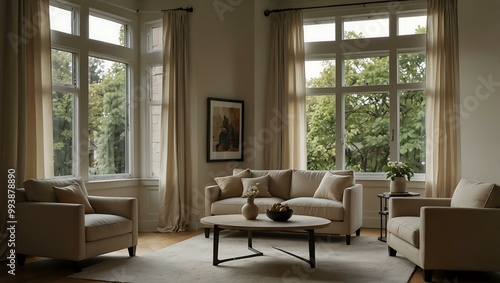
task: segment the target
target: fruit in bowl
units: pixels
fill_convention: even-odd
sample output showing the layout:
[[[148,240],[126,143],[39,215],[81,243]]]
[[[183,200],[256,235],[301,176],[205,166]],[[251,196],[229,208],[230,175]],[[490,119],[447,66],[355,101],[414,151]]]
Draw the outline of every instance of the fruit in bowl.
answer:
[[[272,220],[274,221],[278,221],[282,222],[286,221],[291,218],[293,214],[293,210],[286,205],[282,205],[281,203],[274,203],[271,208],[267,209],[266,210],[266,216]]]

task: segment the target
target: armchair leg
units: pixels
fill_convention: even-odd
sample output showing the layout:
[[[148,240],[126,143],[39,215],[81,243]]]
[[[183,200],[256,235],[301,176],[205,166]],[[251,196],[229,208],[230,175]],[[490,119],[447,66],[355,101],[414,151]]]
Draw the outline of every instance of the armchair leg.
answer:
[[[346,235],[346,245],[350,245],[351,239],[351,235]]]
[[[16,254],[16,260],[18,265],[23,265],[25,264],[26,256],[27,255],[21,254]]]
[[[136,246],[132,246],[134,247],[130,247],[129,246],[128,251],[130,257],[134,257],[136,254]]]
[[[426,282],[431,282],[432,280],[432,278],[433,270],[423,270],[424,280]]]
[[[397,251],[389,246],[388,245],[388,250],[389,256],[393,257],[396,256]]]
[[[205,238],[209,238],[210,232],[210,228],[204,228],[205,234]]]
[[[76,274],[77,273],[82,271],[82,269],[80,265],[79,261],[74,261],[72,262],[73,264],[73,270]]]
[[[360,232],[361,228],[360,228],[356,230],[356,236],[360,236]]]

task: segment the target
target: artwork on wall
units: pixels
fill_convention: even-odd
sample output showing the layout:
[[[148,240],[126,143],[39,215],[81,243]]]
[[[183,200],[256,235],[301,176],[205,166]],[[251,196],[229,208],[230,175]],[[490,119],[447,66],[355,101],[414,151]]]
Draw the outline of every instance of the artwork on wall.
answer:
[[[243,161],[243,123],[244,101],[238,100],[223,99],[208,97],[207,138],[207,162],[226,161]]]

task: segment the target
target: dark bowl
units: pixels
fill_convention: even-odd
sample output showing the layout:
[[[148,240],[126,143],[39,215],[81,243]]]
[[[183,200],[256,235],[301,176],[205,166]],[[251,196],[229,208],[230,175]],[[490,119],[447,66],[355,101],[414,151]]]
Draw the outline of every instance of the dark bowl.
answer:
[[[293,210],[281,211],[270,211],[268,208],[266,211],[266,216],[272,220],[275,221],[284,222],[291,218],[291,217],[293,214]]]

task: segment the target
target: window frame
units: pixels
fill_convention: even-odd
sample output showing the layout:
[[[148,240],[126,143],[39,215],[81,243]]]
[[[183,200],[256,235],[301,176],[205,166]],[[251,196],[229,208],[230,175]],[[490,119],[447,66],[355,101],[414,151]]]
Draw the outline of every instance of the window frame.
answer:
[[[335,94],[336,112],[336,157],[335,169],[345,169],[345,95],[351,93],[362,93],[385,92],[389,93],[390,103],[390,138],[389,143],[391,160],[400,160],[399,151],[399,93],[408,90],[425,90],[425,83],[399,83],[399,53],[425,52],[425,34],[404,35],[398,36],[398,20],[401,15],[414,14],[420,14],[426,10],[426,3],[419,3],[400,3],[396,11],[389,11],[389,36],[379,38],[343,39],[343,22],[346,17],[366,16],[370,12],[376,11],[383,15],[387,15],[387,6],[374,4],[364,8],[335,8],[309,12],[304,10],[304,25],[316,20],[325,22],[329,19],[335,21],[336,35],[335,41],[321,42],[305,42],[306,61],[324,60],[335,60],[336,64],[335,73],[335,86],[315,88],[306,87],[306,95],[322,95]],[[345,86],[344,70],[345,68],[344,61],[348,56],[361,57],[369,57],[380,53],[389,55],[389,85],[371,85]],[[364,180],[386,180],[384,172],[356,172],[357,179]],[[425,180],[425,173],[416,173],[412,180]],[[365,44],[368,39],[371,44]]]

